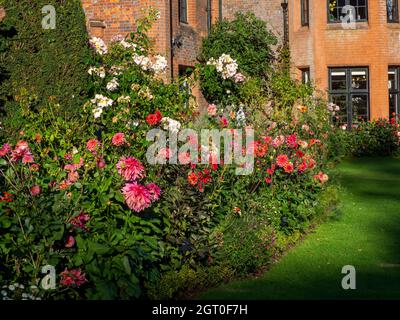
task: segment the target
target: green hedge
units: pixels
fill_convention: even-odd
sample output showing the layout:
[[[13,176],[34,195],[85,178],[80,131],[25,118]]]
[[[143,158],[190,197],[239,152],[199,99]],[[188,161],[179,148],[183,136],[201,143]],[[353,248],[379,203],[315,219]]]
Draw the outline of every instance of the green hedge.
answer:
[[[50,97],[63,106],[63,110],[70,111],[78,107],[81,101],[80,97],[85,94],[87,85],[87,65],[92,57],[87,45],[88,37],[85,22],[85,17],[80,0],[61,1],[57,0],[0,0],[0,6],[6,9],[6,17],[0,24],[0,70],[1,74],[0,81],[0,104],[10,110],[15,109],[15,101],[24,96],[35,96],[35,101],[31,101],[31,105],[39,105]],[[56,11],[56,28],[46,30],[42,28],[42,20],[47,14],[42,12],[42,8],[47,5],[53,5]]]

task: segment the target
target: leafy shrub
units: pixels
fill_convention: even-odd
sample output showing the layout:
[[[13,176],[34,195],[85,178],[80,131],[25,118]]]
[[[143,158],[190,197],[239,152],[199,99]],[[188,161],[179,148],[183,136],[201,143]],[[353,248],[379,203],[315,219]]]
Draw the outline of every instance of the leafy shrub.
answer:
[[[268,30],[264,21],[257,18],[251,13],[237,13],[233,21],[224,20],[215,24],[212,28],[209,36],[204,39],[200,54],[200,60],[205,67],[200,69],[200,80],[202,92],[207,100],[212,103],[222,103],[226,104],[239,102],[247,104],[256,97],[263,91],[263,80],[267,79],[272,70],[272,64],[275,58],[272,47],[277,44],[277,38]],[[235,72],[235,66],[240,65],[241,72]],[[242,81],[247,78],[251,78],[251,81]],[[252,87],[250,96],[248,86]],[[215,73],[215,69],[223,71]],[[233,64],[231,58],[235,61]],[[245,82],[244,86],[241,82]]]
[[[390,121],[386,119],[379,119],[368,122],[362,122],[356,127],[349,132],[349,153],[354,156],[358,157],[369,156],[391,156],[399,150],[400,140],[400,136],[397,123],[394,118]]]
[[[13,113],[18,106],[19,100],[30,96],[32,106],[43,106],[42,103],[50,99],[63,105],[62,112],[74,110],[82,101],[82,95],[86,96],[88,78],[86,70],[91,58],[90,50],[87,46],[88,39],[85,21],[85,17],[80,1],[76,0],[67,1],[43,0],[34,1],[26,0],[17,1],[11,0],[1,0],[0,4],[6,11],[6,17],[0,24],[0,68],[5,79],[0,79],[1,83],[0,93],[1,101],[0,106],[6,104],[8,112]],[[42,8],[51,4],[56,10],[56,29],[42,29],[42,19],[47,15],[42,13]]]
[[[136,22],[139,30],[126,39],[117,39],[107,48],[102,39],[92,38],[90,43],[96,52],[93,65],[87,71],[91,76],[88,96],[83,106],[71,118],[64,118],[60,112],[63,106],[51,101],[36,109],[29,94],[20,99],[18,117],[7,118],[4,124],[7,140],[0,150],[0,175],[4,180],[0,202],[0,250],[3,261],[0,280],[38,285],[42,266],[48,264],[56,266],[58,290],[41,292],[40,297],[57,299],[70,298],[125,299],[144,297],[174,296],[177,290],[197,290],[258,269],[269,262],[276,251],[275,237],[297,238],[322,212],[320,197],[328,184],[327,165],[329,150],[325,143],[332,133],[327,110],[306,88],[293,81],[282,79],[293,96],[282,102],[260,88],[260,78],[240,75],[241,65],[226,55],[221,60],[225,66],[221,69],[212,64],[199,66],[200,71],[209,68],[210,76],[226,77],[235,87],[228,98],[217,105],[209,105],[207,114],[193,122],[192,98],[177,83],[165,84],[159,75],[166,69],[166,59],[153,53],[145,32],[158,14],[152,10],[148,16]],[[174,131],[185,128],[200,129],[219,129],[254,128],[256,133],[255,140],[241,149],[255,157],[253,175],[238,176],[236,170],[243,169],[243,163],[229,165],[217,163],[217,151],[225,149],[220,144],[201,145],[188,139],[194,148],[212,159],[209,164],[197,164],[190,160],[183,164],[151,164],[145,160],[150,142],[145,137],[154,128]],[[160,153],[166,159],[174,152],[166,149]],[[187,158],[187,153],[180,152],[177,158]]]
[[[163,180],[161,167],[146,167],[136,158],[143,158],[148,145],[145,136],[150,127],[148,115],[168,111],[170,116],[187,119],[191,111],[182,107],[187,100],[187,93],[180,90],[178,84],[164,84],[154,73],[165,69],[162,57],[157,57],[149,69],[138,63],[130,64],[134,57],[139,58],[138,51],[143,61],[151,55],[146,48],[147,39],[142,33],[132,34],[133,41],[128,39],[118,41],[109,48],[110,55],[97,55],[97,65],[89,69],[93,79],[90,89],[97,94],[67,120],[60,115],[61,105],[52,102],[36,111],[28,99],[20,101],[22,113],[19,118],[7,118],[4,125],[8,133],[8,143],[1,148],[0,174],[5,180],[0,200],[0,229],[3,236],[0,247],[3,264],[0,276],[3,281],[17,279],[21,283],[38,285],[41,277],[41,267],[48,264],[56,267],[60,285],[58,290],[42,292],[41,296],[47,298],[70,298],[127,299],[141,296],[145,284],[156,281],[164,264],[169,268],[175,261],[180,262],[179,248],[167,246],[165,234],[172,219],[160,205],[157,183],[162,190],[166,190],[169,183],[168,179]],[[142,192],[144,196],[151,198],[151,203],[129,200],[128,196],[135,198],[141,196],[135,192]],[[125,170],[129,159],[134,175]],[[102,44],[101,39],[91,39],[92,45]],[[16,134],[9,129],[19,127]],[[145,211],[138,216],[134,211]],[[105,47],[97,46],[97,51]],[[167,177],[176,181],[176,177]]]
[[[221,21],[215,24],[212,28],[209,36],[204,39],[200,54],[200,60],[204,63],[213,58],[217,59],[223,54],[227,54],[235,58],[246,75],[265,78],[271,69],[274,58],[274,52],[272,46],[277,45],[277,38],[267,28],[265,21],[259,19],[252,13],[247,13],[237,13],[233,21],[225,20]]]
[[[231,268],[237,276],[244,276],[256,272],[267,265],[271,261],[273,248],[275,244],[275,230],[267,220],[252,214],[238,217],[239,212],[231,214],[227,216],[226,221],[221,225],[224,235],[223,244],[220,249],[216,251],[215,255],[216,263],[225,264]]]

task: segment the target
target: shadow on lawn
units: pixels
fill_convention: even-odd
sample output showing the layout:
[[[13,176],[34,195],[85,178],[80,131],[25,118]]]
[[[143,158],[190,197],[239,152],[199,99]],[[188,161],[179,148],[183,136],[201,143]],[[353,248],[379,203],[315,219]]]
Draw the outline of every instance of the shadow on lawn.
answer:
[[[258,279],[236,282],[210,292],[205,298],[240,299],[400,299],[400,160],[385,158],[370,158],[366,159],[354,159],[341,165],[338,169],[343,190],[344,205],[334,212],[327,223],[328,230],[317,236],[326,238],[326,242],[315,241],[321,239],[306,240],[303,246],[294,249],[289,255],[272,267],[270,271]],[[344,276],[341,272],[342,267],[348,263],[356,268],[357,290],[343,290],[340,282]],[[340,234],[341,231],[345,240],[337,239]],[[362,247],[364,251],[357,251]]]

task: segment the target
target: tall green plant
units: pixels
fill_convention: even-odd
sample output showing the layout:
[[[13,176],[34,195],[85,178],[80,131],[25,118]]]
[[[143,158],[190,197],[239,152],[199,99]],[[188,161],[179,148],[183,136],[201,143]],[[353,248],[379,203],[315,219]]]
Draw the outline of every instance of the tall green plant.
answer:
[[[242,70],[247,74],[251,76],[266,77],[271,68],[271,64],[274,60],[273,46],[277,44],[277,38],[268,29],[265,21],[259,19],[252,13],[237,13],[233,21],[224,20],[214,25],[209,36],[204,39],[200,55],[200,60],[205,62],[211,58],[217,58],[224,54],[228,54],[236,59]]]
[[[88,38],[85,23],[85,17],[80,1],[76,0],[63,1],[55,0],[38,0],[34,1],[26,0],[0,0],[0,6],[6,10],[6,16],[0,24],[0,69],[2,74],[0,78],[0,104],[6,107],[7,111],[15,110],[16,106],[15,102],[22,96],[34,96],[31,106],[38,105],[49,99],[60,103],[65,111],[71,111],[80,105],[80,97],[86,92],[87,74],[87,67],[91,54],[87,45]],[[44,29],[41,21],[48,21],[46,17],[48,13],[42,8],[49,5],[55,7],[55,29]]]

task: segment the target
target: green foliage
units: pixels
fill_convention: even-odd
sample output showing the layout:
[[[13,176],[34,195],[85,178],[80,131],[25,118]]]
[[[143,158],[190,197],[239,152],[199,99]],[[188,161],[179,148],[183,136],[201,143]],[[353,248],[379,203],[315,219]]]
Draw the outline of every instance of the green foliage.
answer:
[[[228,215],[225,221],[222,225],[223,235],[223,243],[215,255],[216,263],[226,264],[239,276],[245,276],[257,272],[270,263],[273,253],[273,248],[275,244],[275,232],[268,220],[253,213],[240,216],[236,214]]]
[[[252,13],[237,13],[233,21],[224,20],[215,24],[212,28],[209,36],[204,39],[200,54],[200,58],[202,62],[206,62],[211,58],[217,58],[224,54],[229,54],[237,61],[246,75],[265,78],[271,70],[272,63],[274,60],[274,53],[272,46],[277,45],[277,38],[267,28],[265,21],[259,19]]]
[[[390,122],[386,119],[379,119],[379,120],[368,122],[361,122],[357,127],[352,129],[349,133],[349,138],[348,146],[350,154],[357,157],[374,156],[391,156],[399,150],[400,138],[398,131],[397,125],[395,121]]]
[[[157,72],[165,71],[165,60],[153,54],[146,32],[157,16],[154,10],[149,15],[138,22],[138,31],[131,34],[129,38],[113,42],[105,53],[99,40],[93,62],[85,105],[68,118],[61,112],[65,106],[54,101],[44,101],[36,108],[37,99],[27,89],[19,98],[15,116],[5,119],[3,137],[11,145],[1,147],[0,175],[4,180],[0,202],[0,231],[3,237],[0,243],[0,252],[5,262],[0,273],[3,280],[37,285],[40,279],[40,267],[48,263],[57,267],[58,290],[43,293],[43,297],[57,299],[73,298],[128,299],[147,297],[174,297],[257,271],[270,263],[276,254],[284,250],[282,243],[294,241],[320,216],[326,206],[320,195],[327,189],[329,148],[325,143],[333,133],[325,103],[313,97],[311,88],[290,80],[287,73],[275,73],[269,89],[262,74],[240,74],[242,67],[231,57],[222,54],[222,71],[216,64],[202,65],[197,69],[210,80],[213,99],[217,104],[193,123],[192,97],[176,83],[165,84]],[[254,155],[254,171],[249,175],[241,176],[236,173],[244,164],[152,164],[145,161],[150,142],[145,138],[150,129],[165,129],[171,119],[183,128],[200,129],[222,129],[255,128],[255,140],[243,149]],[[136,157],[146,172],[135,178],[124,177],[118,164],[126,156]],[[244,25],[258,27],[253,32],[266,36],[266,28],[251,16],[238,16],[239,42],[249,35],[241,29]],[[65,284],[59,273],[65,270],[78,269],[85,273],[88,282],[82,285]],[[138,209],[150,183],[158,185],[162,191],[159,198],[153,195],[149,205]],[[216,149],[223,151],[224,147],[216,142],[212,149],[194,142],[195,149],[214,157]],[[133,183],[145,189],[128,195],[121,190]],[[34,159],[17,159],[28,150]],[[122,143],[114,142],[116,134],[124,135]],[[84,226],[76,227],[76,218],[85,220]],[[31,189],[37,186],[41,191],[36,195]]]
[[[12,0],[1,0],[0,4],[6,11],[6,17],[0,24],[0,69],[2,73],[0,92],[1,105],[6,106],[7,111],[12,115],[18,106],[19,100],[29,96],[31,100],[31,105],[40,108],[44,102],[51,100],[63,105],[62,112],[73,112],[80,104],[87,91],[87,84],[88,80],[87,69],[91,56],[87,43],[88,39],[85,23],[85,16],[81,5],[81,1],[75,0],[68,1],[44,0],[33,1],[27,0],[16,1]],[[53,5],[56,11],[56,29],[42,29],[42,20],[47,14],[42,13],[42,8],[48,5]]]
[[[275,58],[272,47],[277,43],[276,37],[268,30],[264,21],[257,18],[251,13],[237,13],[235,20],[232,21],[224,20],[214,25],[208,37],[203,40],[200,56],[200,60],[204,66],[199,69],[200,82],[203,95],[210,103],[214,103],[226,105],[243,103],[255,105],[263,102],[259,99],[265,90],[264,80],[268,78],[272,71],[272,64]],[[236,75],[228,77],[224,77],[220,72],[215,72],[217,65],[209,63],[227,55],[235,61],[240,67],[241,73],[237,73],[244,76],[245,81],[238,81]]]
[[[42,277],[40,268],[48,263],[56,267],[58,284],[57,290],[41,291],[41,297],[56,299],[72,298],[109,299],[131,299],[147,295],[141,290],[159,279],[161,270],[167,270],[180,265],[182,258],[177,242],[182,242],[185,234],[180,234],[175,242],[167,236],[173,233],[170,228],[176,221],[169,213],[173,211],[160,202],[155,202],[152,207],[138,215],[128,207],[121,190],[125,183],[116,169],[117,162],[124,156],[130,155],[143,159],[148,146],[146,135],[150,128],[145,117],[159,109],[175,119],[190,119],[191,109],[184,107],[189,97],[187,92],[180,90],[178,83],[165,84],[150,70],[144,70],[136,64],[128,64],[135,52],[133,45],[145,56],[151,52],[146,48],[147,36],[138,31],[130,36],[136,41],[125,39],[133,47],[125,50],[119,41],[109,47],[109,55],[96,57],[97,67],[105,69],[104,79],[94,72],[89,87],[91,92],[113,98],[113,104],[105,108],[98,118],[94,112],[100,103],[87,98],[87,103],[66,119],[63,115],[61,105],[54,102],[43,103],[38,111],[32,104],[30,97],[19,99],[18,117],[8,117],[4,123],[4,135],[14,150],[18,150],[17,143],[28,146],[34,158],[26,163],[14,160],[9,152],[0,157],[0,175],[5,180],[1,187],[0,202],[0,231],[2,235],[0,254],[2,258],[1,280],[37,285]],[[146,182],[156,182],[167,196],[168,190],[182,172],[178,170],[173,177],[160,166],[149,166],[146,170]],[[61,272],[78,268],[86,274],[88,283],[81,286],[62,285]],[[116,133],[124,133],[125,141],[122,146],[113,145],[112,139]],[[88,218],[84,227],[78,227],[71,222],[83,215]],[[115,78],[119,82],[117,90],[106,89],[108,83]],[[87,142],[94,139],[98,141],[96,151],[90,151]],[[11,195],[11,202],[4,200],[3,193],[6,189]],[[38,195],[32,194],[31,190],[34,185],[41,189]],[[77,175],[75,180],[71,180],[71,172]],[[73,164],[76,169],[66,169]],[[30,166],[34,160],[36,167]]]

